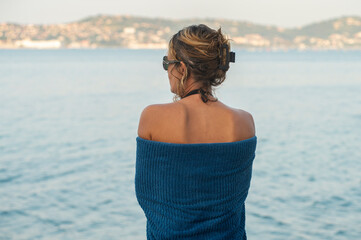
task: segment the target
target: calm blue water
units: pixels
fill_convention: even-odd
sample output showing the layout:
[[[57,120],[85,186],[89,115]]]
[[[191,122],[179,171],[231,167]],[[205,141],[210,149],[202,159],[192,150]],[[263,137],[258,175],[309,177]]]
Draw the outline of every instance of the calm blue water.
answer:
[[[166,51],[152,50],[100,50],[0,50],[0,239],[145,239],[145,217],[135,198],[134,188],[135,156],[138,121],[142,109],[149,104],[172,102],[166,71],[162,71],[161,60]],[[235,64],[231,65],[227,80],[216,92],[219,99],[230,106],[244,109],[252,113],[255,119],[258,144],[251,187],[246,204],[246,229],[249,239],[285,239],[289,240],[314,239],[361,239],[361,51],[347,52],[252,52],[238,51]]]

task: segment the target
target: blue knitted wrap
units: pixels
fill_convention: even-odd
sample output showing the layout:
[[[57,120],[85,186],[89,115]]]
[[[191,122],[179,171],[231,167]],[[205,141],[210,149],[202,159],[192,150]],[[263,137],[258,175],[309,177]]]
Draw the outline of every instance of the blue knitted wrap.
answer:
[[[137,136],[135,187],[137,200],[144,212],[147,219],[146,231],[148,240],[179,239],[235,240],[246,239],[245,222],[245,200],[249,190],[252,173],[252,166],[255,155],[257,136],[245,140],[234,142],[210,143],[182,144],[161,142],[144,139]]]

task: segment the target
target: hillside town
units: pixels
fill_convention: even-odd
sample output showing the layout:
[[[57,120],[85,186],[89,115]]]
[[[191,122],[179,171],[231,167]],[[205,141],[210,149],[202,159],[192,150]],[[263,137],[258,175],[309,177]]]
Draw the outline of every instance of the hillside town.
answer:
[[[184,21],[177,21],[162,19],[140,18],[128,16],[103,16],[99,15],[76,22],[64,24],[42,25],[24,25],[9,23],[0,23],[0,49],[14,49],[23,48],[46,49],[79,48],[119,48],[142,49],[164,49],[172,35],[183,26],[187,26],[192,20]],[[292,49],[307,50],[330,49],[361,49],[361,17],[342,17],[340,18],[312,24],[303,27],[292,29],[286,29],[274,26],[266,26],[258,25],[247,22],[224,20],[194,20],[192,22],[200,21],[212,27],[217,28],[221,26],[223,31],[232,39],[232,44],[235,48],[258,49]]]

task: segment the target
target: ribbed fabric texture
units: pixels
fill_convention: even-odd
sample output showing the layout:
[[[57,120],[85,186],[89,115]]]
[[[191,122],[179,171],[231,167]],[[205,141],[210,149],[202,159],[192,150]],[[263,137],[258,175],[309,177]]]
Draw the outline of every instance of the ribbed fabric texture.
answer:
[[[137,136],[135,187],[137,200],[144,212],[147,219],[146,231],[148,240],[179,239],[236,240],[247,239],[245,229],[245,200],[249,190],[252,173],[252,166],[255,155],[257,136],[245,140],[234,142],[212,143],[181,144],[161,142],[143,139]]]

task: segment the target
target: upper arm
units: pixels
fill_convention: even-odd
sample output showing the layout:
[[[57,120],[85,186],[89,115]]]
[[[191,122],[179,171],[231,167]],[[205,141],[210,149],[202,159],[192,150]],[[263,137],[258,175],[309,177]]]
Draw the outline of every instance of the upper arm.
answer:
[[[242,132],[246,132],[249,137],[254,136],[255,136],[256,133],[254,120],[252,115],[248,112],[240,109],[238,109],[238,111],[241,117],[240,116],[239,122],[240,120],[239,124],[244,127],[242,130]]]
[[[249,121],[250,122],[252,127],[251,128],[253,135],[256,135],[255,125],[253,116],[251,115],[253,114],[248,113],[248,117]]]
[[[142,112],[139,120],[138,131],[138,136],[144,139],[152,140],[151,131],[152,127],[156,121],[155,122],[155,118],[157,115],[156,113],[157,109],[157,105],[150,105],[146,107],[145,107]]]

